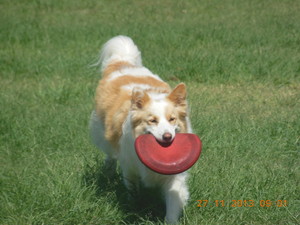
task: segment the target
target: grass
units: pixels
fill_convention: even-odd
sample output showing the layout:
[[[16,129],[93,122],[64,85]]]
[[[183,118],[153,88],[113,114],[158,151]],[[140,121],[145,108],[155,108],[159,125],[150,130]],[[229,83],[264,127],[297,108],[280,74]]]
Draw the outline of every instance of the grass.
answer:
[[[163,224],[164,206],[156,196],[157,190],[142,190],[143,194],[134,202],[127,202],[126,191],[119,176],[110,181],[102,174],[103,154],[90,144],[88,129],[88,119],[93,106],[93,98],[99,75],[96,68],[89,67],[96,59],[101,45],[114,35],[124,34],[132,37],[142,51],[144,64],[173,85],[183,80],[188,86],[192,123],[195,131],[202,139],[204,148],[200,159],[190,172],[189,184],[191,193],[190,200],[180,224],[299,224],[299,194],[300,74],[300,2],[291,0],[201,1],[134,1],[122,0],[118,1],[98,0],[86,1],[2,0],[0,4],[0,126],[0,224]],[[232,200],[255,200],[255,206],[232,207]],[[271,208],[259,206],[260,200],[273,200]],[[276,207],[275,200],[288,200],[288,207]],[[207,207],[197,207],[197,200],[209,200]],[[225,200],[225,207],[214,205],[216,200]]]

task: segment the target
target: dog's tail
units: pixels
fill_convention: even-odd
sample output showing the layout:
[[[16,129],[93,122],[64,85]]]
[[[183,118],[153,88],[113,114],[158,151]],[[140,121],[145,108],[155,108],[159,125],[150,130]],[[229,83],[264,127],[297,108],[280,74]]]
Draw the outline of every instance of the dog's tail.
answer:
[[[117,67],[126,65],[129,66],[135,66],[139,67],[143,65],[142,64],[141,54],[137,47],[134,43],[131,38],[124,36],[120,35],[115,37],[111,39],[107,42],[104,45],[101,51],[100,58],[97,64],[101,66],[102,73],[103,72],[110,66],[115,67]]]

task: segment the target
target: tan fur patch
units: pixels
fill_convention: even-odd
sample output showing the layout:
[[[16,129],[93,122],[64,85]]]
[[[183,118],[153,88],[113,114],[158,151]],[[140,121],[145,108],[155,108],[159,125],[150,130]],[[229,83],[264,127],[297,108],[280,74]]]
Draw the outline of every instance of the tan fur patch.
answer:
[[[137,111],[134,112],[132,119],[132,126],[134,130],[135,139],[137,136],[143,133],[144,133],[145,128],[147,124],[147,120],[146,119],[148,115],[145,111],[141,110]]]
[[[132,92],[132,99],[131,97],[132,109],[134,109],[135,110],[144,108],[150,101],[150,98],[148,94],[143,90],[135,90],[135,88]]]
[[[186,104],[186,88],[185,84],[181,83],[175,87],[173,91],[169,94],[168,99],[176,105],[181,106],[187,105]]]
[[[187,108],[184,106],[175,106],[174,103],[170,103],[174,105],[166,109],[166,115],[165,113],[166,118],[169,122],[170,123],[174,125],[175,124],[177,124],[178,125],[180,129],[180,133],[186,133],[187,131],[187,122],[186,118],[187,114],[186,112]]]

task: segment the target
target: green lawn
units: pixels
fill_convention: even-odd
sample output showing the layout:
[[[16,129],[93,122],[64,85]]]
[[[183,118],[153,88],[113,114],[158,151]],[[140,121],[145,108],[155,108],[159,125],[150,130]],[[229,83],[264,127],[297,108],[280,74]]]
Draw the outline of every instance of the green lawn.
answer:
[[[293,0],[196,0],[178,1],[80,0],[69,1],[65,0],[1,0],[0,5],[0,86],[0,224],[163,224],[164,206],[156,190],[143,190],[136,202],[128,202],[125,188],[120,177],[109,180],[101,171],[104,155],[91,144],[88,129],[88,120],[94,105],[93,99],[99,76],[98,68],[89,66],[96,62],[101,45],[111,37],[122,34],[132,37],[142,52],[144,65],[167,81],[173,86],[184,81],[188,87],[192,123],[195,133],[201,137],[203,144],[202,156],[190,172],[189,184],[191,195],[180,224],[299,224],[300,198],[299,189],[300,112],[300,2]],[[279,200],[288,202],[288,206],[281,206]]]

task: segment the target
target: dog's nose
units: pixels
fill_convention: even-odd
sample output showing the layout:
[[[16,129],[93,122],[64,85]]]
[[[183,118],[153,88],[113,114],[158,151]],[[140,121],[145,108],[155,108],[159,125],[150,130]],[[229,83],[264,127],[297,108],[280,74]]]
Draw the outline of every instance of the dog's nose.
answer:
[[[167,132],[163,134],[163,141],[168,142],[170,142],[172,139],[172,134],[168,132]]]

